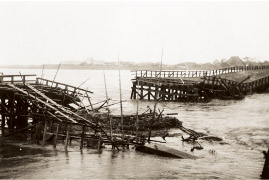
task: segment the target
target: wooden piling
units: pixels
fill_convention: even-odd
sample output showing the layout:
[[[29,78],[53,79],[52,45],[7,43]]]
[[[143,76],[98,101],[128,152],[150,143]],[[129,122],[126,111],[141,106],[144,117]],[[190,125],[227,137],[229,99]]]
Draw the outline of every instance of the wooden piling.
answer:
[[[45,140],[47,128],[48,123],[46,119],[43,132],[42,147],[43,146],[45,145]]]
[[[266,154],[266,151],[263,151],[264,156],[265,160],[264,166],[263,169],[261,176],[262,179],[269,179],[269,148]]]
[[[125,137],[123,135],[121,138],[121,144],[122,142],[121,146],[122,144],[122,149],[125,150]]]
[[[144,94],[143,96],[144,92],[144,87],[142,82],[141,84],[140,97],[140,99],[144,99]]]
[[[68,126],[66,134],[65,145],[64,146],[66,152],[67,150],[67,149],[69,138],[69,128]]]
[[[38,122],[35,127],[35,140],[36,144],[39,144],[39,133],[40,123]]]
[[[138,111],[139,103],[137,99],[136,102],[137,100],[137,104],[136,117],[136,124],[135,122],[136,128],[136,142],[138,142],[138,134],[139,124]]]
[[[84,138],[85,130],[85,126],[82,127],[82,132],[80,146],[81,151],[83,148]]]
[[[55,137],[54,138],[54,148],[56,148],[58,135],[59,127],[59,125],[56,125],[56,131],[54,133]]]
[[[10,110],[10,114],[9,125],[9,129],[15,130],[14,129],[15,124],[14,121],[14,110],[15,98],[15,94],[14,92],[12,98],[9,98],[8,102]]]
[[[126,143],[127,149],[129,149],[130,140],[130,136],[127,136],[127,145]]]
[[[102,134],[100,133],[98,141],[98,152],[100,152],[102,144],[102,140],[103,142],[102,138]]]
[[[149,86],[148,91],[147,95],[148,93],[148,100],[150,100],[151,88],[151,86]]]
[[[5,113],[4,115],[5,111],[5,99],[3,95],[1,98],[1,114],[2,112],[1,119],[1,123],[2,135],[6,134],[5,133],[5,129],[4,131],[6,121],[5,120]]]

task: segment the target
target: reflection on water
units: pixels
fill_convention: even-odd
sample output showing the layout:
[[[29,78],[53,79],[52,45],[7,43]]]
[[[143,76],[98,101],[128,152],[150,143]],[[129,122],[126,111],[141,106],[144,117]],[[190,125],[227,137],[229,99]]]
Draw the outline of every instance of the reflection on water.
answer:
[[[57,150],[53,150],[50,146],[43,148],[39,146],[19,143],[12,144],[4,140],[0,141],[0,178],[30,178],[41,179],[46,178],[61,179],[65,178],[96,179],[106,179],[110,178],[125,179],[129,178],[150,179],[162,178],[166,179],[171,178],[181,178],[234,179],[259,178],[264,161],[261,151],[266,149],[269,144],[269,127],[268,116],[269,108],[268,104],[269,98],[269,94],[256,94],[247,97],[240,101],[228,101],[214,100],[209,103],[186,103],[162,102],[157,104],[159,109],[165,109],[164,113],[179,113],[175,116],[183,121],[183,125],[194,130],[224,138],[226,143],[222,144],[218,143],[200,142],[204,149],[199,151],[194,151],[193,154],[201,158],[196,160],[174,159],[154,156],[141,153],[131,149],[124,152],[113,152],[109,146],[99,153],[95,150],[85,149],[81,152],[78,146],[71,146],[68,153],[64,153],[62,146],[57,146]],[[61,70],[57,76],[56,81],[62,81],[70,84],[78,85],[86,79],[91,78],[84,86],[95,92],[92,96],[93,101],[105,100],[105,96],[102,71],[66,70]],[[124,103],[124,113],[136,113],[136,101],[130,99],[131,77],[129,71],[122,71],[122,78],[123,98],[128,101]],[[106,71],[109,96],[115,101],[119,100],[118,81],[118,71]],[[182,144],[180,136],[166,138],[168,146],[190,153],[191,145],[186,144]],[[139,101],[139,112],[145,112],[147,105],[153,106],[153,102]],[[54,74],[56,70],[45,70],[45,78],[53,79]],[[116,105],[111,108],[114,114],[119,114],[119,105]],[[40,74],[42,70],[24,70],[24,72]],[[181,134],[180,130],[172,129],[169,134]],[[15,74],[16,70],[6,70]]]

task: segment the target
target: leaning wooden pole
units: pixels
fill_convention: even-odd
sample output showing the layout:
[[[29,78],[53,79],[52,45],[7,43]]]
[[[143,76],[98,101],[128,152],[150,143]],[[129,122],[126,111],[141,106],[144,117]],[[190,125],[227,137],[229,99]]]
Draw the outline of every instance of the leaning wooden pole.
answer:
[[[149,130],[148,139],[148,143],[150,143],[151,132],[152,128],[152,124],[154,123],[155,119],[156,108],[158,101],[158,89],[155,93],[155,101],[153,113],[153,117],[151,123],[150,121]],[[162,48],[161,59],[160,70],[160,74],[158,80],[158,87],[159,85],[161,76],[162,66],[163,50]]]
[[[52,83],[51,86],[52,87],[57,75],[61,65],[61,61],[60,64],[59,64],[55,75]]]
[[[121,77],[120,66],[119,53],[118,55],[118,59],[119,73],[119,85],[120,99],[120,104],[121,118],[121,124],[122,138],[124,138],[124,127],[123,122],[124,124],[123,119],[123,110],[122,101],[122,97],[121,82]]]
[[[112,142],[112,125],[110,113],[109,105],[109,101],[107,89],[106,80],[105,71],[103,71],[104,80],[105,88],[106,100],[108,107],[107,108],[108,112],[108,116],[110,128],[110,136]]]
[[[43,79],[44,73],[44,65],[43,63],[41,75],[41,80],[42,78]],[[41,81],[40,84],[42,84]],[[42,80],[42,81],[43,81],[43,80]]]
[[[37,79],[36,82],[36,83],[43,84],[44,79],[43,81],[44,77],[44,70],[45,66],[43,63],[41,75],[41,79],[39,83]],[[43,87],[44,87],[42,84],[41,91],[42,93],[43,91]]]
[[[88,77],[85,81],[80,84],[77,88],[78,89],[90,79]],[[80,91],[79,89],[78,92],[76,93],[77,95]],[[87,90],[88,90],[88,89],[87,88]]]

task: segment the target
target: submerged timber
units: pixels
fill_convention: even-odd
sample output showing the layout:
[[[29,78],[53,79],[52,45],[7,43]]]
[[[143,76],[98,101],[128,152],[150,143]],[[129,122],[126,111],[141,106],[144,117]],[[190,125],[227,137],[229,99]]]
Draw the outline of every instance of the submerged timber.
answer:
[[[240,66],[238,67],[234,67],[221,69],[210,71],[146,71],[148,70],[135,71],[131,95],[131,99],[161,100],[162,101],[189,102],[207,102],[215,98],[224,99],[242,99],[245,95],[256,92],[264,92],[269,86],[269,66]]]
[[[138,151],[145,152],[145,153],[157,155],[162,156],[175,158],[188,159],[194,159],[198,158],[194,156],[185,152],[181,151],[171,148],[165,146],[160,144],[150,143],[152,144],[148,144],[141,146],[141,145],[136,147],[137,152]]]

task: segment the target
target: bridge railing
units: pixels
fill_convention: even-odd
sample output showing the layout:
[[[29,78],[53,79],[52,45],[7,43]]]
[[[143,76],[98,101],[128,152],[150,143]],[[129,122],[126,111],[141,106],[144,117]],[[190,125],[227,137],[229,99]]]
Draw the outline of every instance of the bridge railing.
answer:
[[[269,65],[265,66],[240,66],[225,68],[213,70],[205,71],[207,70],[189,70],[169,71],[158,71],[144,70],[132,71],[134,74],[135,78],[139,77],[152,78],[161,77],[168,78],[187,77],[191,78],[194,77],[198,77],[209,76],[218,75],[236,72],[247,71],[265,70],[269,70]]]
[[[206,75],[207,71],[154,71],[143,70],[139,71],[132,71],[135,72],[135,77],[153,77],[151,78],[162,77],[172,78],[179,77],[200,77]]]
[[[22,75],[4,75],[2,72],[0,75],[0,83],[12,83],[10,84],[19,83],[26,83],[35,82],[36,75],[32,74]]]
[[[85,91],[87,93],[93,93],[92,91],[86,90],[79,87],[77,87],[70,85],[58,82],[57,82],[50,80],[42,78],[36,78],[36,84],[40,84],[45,85],[51,88],[58,88],[58,87],[65,90],[66,91],[72,94],[76,94],[78,92],[83,92],[85,95]]]

